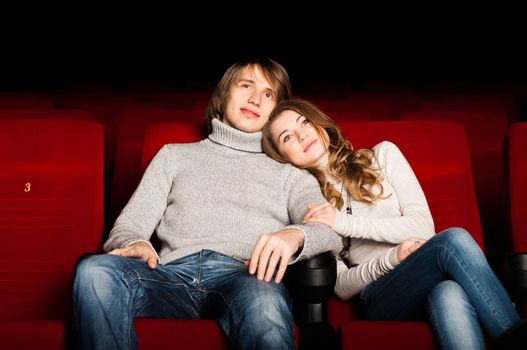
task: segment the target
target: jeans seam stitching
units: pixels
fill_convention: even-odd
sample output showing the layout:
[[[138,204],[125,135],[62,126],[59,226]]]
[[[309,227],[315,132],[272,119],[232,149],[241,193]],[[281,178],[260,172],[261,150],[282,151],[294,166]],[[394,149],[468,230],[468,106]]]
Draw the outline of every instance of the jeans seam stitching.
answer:
[[[457,253],[453,250],[449,248],[446,244],[442,243],[438,243],[439,247],[446,249],[462,268],[462,270],[465,275],[465,277],[469,279],[474,285],[477,290],[485,301],[485,303],[496,319],[498,323],[502,328],[506,329],[507,327],[503,325],[503,321],[499,315],[495,307],[493,306],[484,290],[480,286],[476,279],[473,278],[472,274],[468,273],[467,265],[463,261],[463,259],[460,259]],[[479,319],[479,313],[478,316]],[[472,299],[471,302],[472,304]]]

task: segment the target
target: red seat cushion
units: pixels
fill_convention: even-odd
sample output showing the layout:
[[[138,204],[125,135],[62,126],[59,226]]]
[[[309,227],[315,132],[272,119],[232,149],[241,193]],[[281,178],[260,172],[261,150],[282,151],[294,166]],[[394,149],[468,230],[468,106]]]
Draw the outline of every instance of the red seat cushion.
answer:
[[[428,323],[423,322],[401,322],[379,321],[368,321],[352,320],[343,324],[341,328],[343,349],[366,349],[370,350],[401,349],[435,349],[434,342]]]
[[[216,322],[212,320],[188,320],[139,318],[135,320],[135,326],[138,342],[138,349],[166,350],[181,349],[231,349],[229,341],[223,334]]]
[[[5,350],[31,350],[35,349],[50,350],[54,350],[65,349],[65,327],[63,322],[59,321],[23,321],[19,322],[0,322],[0,349]]]

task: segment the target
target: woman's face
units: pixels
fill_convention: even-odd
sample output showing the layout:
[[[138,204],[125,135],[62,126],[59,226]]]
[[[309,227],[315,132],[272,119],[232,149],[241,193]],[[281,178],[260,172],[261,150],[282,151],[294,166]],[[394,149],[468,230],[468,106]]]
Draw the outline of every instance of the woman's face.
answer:
[[[277,146],[279,153],[290,163],[300,168],[304,168],[318,164],[325,156],[327,149],[327,133],[323,140],[312,125],[305,117],[294,111],[290,110],[286,110],[279,114],[272,123],[270,128],[273,141]]]

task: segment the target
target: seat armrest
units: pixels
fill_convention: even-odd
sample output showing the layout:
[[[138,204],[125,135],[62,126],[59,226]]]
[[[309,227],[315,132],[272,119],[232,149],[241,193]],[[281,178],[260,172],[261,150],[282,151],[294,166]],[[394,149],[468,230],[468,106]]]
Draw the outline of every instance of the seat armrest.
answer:
[[[293,299],[300,302],[307,303],[316,303],[328,300],[333,294],[333,291],[336,280],[336,259],[330,251],[318,255],[310,259],[298,262],[289,267],[286,277],[286,284]]]
[[[509,263],[509,267],[511,278],[511,282],[514,290],[514,294],[516,298],[523,302],[527,302],[527,253],[523,252],[524,253],[514,253],[510,256]]]

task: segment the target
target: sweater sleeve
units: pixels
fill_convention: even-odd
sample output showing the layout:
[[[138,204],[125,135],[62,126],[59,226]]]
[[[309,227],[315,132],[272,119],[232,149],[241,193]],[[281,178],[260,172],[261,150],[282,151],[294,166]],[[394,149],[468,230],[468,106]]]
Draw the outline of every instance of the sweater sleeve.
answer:
[[[377,161],[385,178],[392,186],[399,201],[400,216],[390,217],[363,217],[348,215],[338,211],[334,222],[333,229],[342,235],[351,237],[398,244],[414,235],[429,239],[435,233],[433,221],[424,193],[409,163],[396,145],[385,140],[374,148]]]
[[[291,166],[289,175],[286,180],[285,186],[287,195],[288,211],[292,225],[286,227],[301,230],[304,234],[304,243],[302,248],[298,255],[294,257],[290,263],[311,258],[316,255],[331,250],[333,254],[337,254],[342,250],[343,246],[342,237],[335,233],[332,228],[324,224],[314,223],[302,224],[303,219],[307,211],[307,204],[321,203],[325,201],[317,181],[314,177],[306,171],[295,168]]]
[[[106,252],[123,247],[135,241],[148,241],[153,233],[162,217],[167,205],[167,198],[169,194],[172,182],[172,177],[170,173],[170,168],[167,166],[170,154],[169,148],[165,145],[156,155],[150,163],[145,172],[137,188],[128,203],[118,217],[103,247]]]
[[[340,260],[337,261],[337,278],[334,290],[335,294],[342,300],[347,300],[355,295],[368,285],[395,268],[399,263],[396,257],[396,247],[393,247],[378,257],[367,262],[348,269],[346,265]]]

